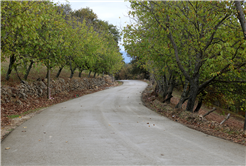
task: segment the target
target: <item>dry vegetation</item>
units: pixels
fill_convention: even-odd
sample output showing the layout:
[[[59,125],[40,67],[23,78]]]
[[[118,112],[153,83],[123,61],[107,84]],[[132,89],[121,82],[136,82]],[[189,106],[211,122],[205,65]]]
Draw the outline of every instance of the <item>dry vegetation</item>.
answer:
[[[184,103],[182,109],[176,109],[175,106],[179,101],[180,95],[178,91],[175,91],[172,99],[170,104],[162,103],[163,99],[155,96],[153,92],[154,88],[149,85],[142,94],[142,101],[144,102],[145,106],[158,113],[162,115],[167,117],[172,120],[183,124],[191,128],[205,133],[211,135],[224,139],[232,141],[239,144],[246,145],[246,135],[243,131],[244,117],[225,109],[220,108],[216,106],[216,110],[201,120],[201,115],[203,115],[213,108],[203,106],[197,114],[188,112],[189,111],[184,111],[186,103]],[[231,116],[224,124],[220,125],[220,124],[226,116],[230,112]]]

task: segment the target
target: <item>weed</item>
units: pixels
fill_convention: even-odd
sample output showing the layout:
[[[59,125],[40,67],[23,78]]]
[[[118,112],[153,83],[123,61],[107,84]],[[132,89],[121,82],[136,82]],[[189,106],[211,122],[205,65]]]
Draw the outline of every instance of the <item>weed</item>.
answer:
[[[9,115],[8,117],[12,119],[15,118],[20,117],[18,116],[22,116],[17,114],[16,116],[16,114],[14,115]]]
[[[17,118],[21,116],[29,114],[37,111],[46,107],[41,107],[43,108],[39,108],[32,110],[27,111],[21,114],[16,114],[7,116],[11,119],[16,118]]]

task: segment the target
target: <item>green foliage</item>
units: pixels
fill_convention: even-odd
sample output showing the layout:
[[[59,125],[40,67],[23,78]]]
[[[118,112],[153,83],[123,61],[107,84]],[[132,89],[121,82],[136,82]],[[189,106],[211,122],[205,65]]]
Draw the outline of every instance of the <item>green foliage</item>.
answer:
[[[181,83],[188,79],[190,86],[188,108],[187,110],[192,111],[194,106],[195,98],[200,97],[200,93],[208,88],[212,83],[215,88],[217,93],[223,93],[227,104],[231,106],[237,101],[242,109],[245,110],[245,104],[242,104],[242,99],[246,98],[245,86],[246,74],[245,70],[246,58],[246,42],[243,37],[241,28],[233,2],[217,1],[208,2],[198,1],[131,1],[131,10],[128,15],[133,17],[135,22],[125,27],[123,31],[124,37],[124,46],[128,54],[139,61],[140,64],[153,75],[156,81],[169,83],[168,79],[164,80],[173,76],[177,79],[179,77]],[[233,90],[228,92],[228,87]],[[223,89],[227,89],[226,93]],[[239,94],[239,88],[241,91]]]

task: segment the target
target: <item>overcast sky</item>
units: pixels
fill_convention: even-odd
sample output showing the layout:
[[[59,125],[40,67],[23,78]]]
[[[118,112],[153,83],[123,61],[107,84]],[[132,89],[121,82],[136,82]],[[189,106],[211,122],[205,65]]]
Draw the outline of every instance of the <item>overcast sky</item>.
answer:
[[[129,2],[124,2],[124,0],[77,0],[69,0],[69,4],[71,5],[72,10],[75,10],[88,7],[94,11],[94,13],[96,13],[99,19],[106,21],[107,21],[111,24],[115,25],[121,30],[129,21],[128,14],[127,14],[129,10],[130,4]],[[128,63],[130,62],[130,58],[126,56],[126,53],[124,53],[124,58],[126,63]],[[54,2],[67,3],[65,0],[54,0]],[[125,48],[120,45],[120,46],[122,52],[126,51],[123,49]]]

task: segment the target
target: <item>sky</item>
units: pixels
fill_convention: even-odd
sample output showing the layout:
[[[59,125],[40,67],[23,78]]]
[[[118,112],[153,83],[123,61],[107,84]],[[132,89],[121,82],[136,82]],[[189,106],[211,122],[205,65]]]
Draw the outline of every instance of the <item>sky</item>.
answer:
[[[94,11],[97,14],[98,18],[104,21],[108,21],[109,23],[117,26],[120,31],[121,31],[126,24],[130,22],[130,19],[128,18],[128,14],[127,14],[130,9],[130,3],[128,2],[124,2],[124,0],[76,0],[69,0],[67,1],[71,6],[72,10],[75,10],[88,7]],[[123,46],[119,45],[124,58],[126,63],[129,63],[131,60],[131,58],[126,56],[126,53]],[[54,0],[54,2],[58,2],[63,4],[67,2],[64,0]],[[120,44],[122,43],[122,39],[119,43]]]

